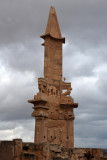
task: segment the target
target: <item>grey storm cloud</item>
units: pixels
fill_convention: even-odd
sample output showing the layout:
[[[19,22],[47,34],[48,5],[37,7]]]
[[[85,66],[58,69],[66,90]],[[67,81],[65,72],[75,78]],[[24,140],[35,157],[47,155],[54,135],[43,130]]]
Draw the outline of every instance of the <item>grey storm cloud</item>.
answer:
[[[72,83],[72,90],[71,94],[74,99],[74,101],[79,103],[79,108],[75,110],[75,117],[76,117],[74,126],[75,136],[75,147],[96,147],[107,148],[107,82],[107,18],[107,0],[88,0],[90,1],[82,0],[56,0],[38,0],[1,0],[0,3],[0,135],[1,139],[6,139],[21,138],[25,141],[33,141],[34,127],[34,120],[31,116],[32,110],[32,106],[26,102],[28,99],[32,99],[38,90],[37,82],[37,78],[43,76],[43,68],[44,48],[40,45],[44,42],[40,37],[40,35],[44,34],[48,18],[49,11],[51,4],[55,7],[59,22],[62,34],[62,36],[66,38],[66,43],[63,47],[63,76]]]

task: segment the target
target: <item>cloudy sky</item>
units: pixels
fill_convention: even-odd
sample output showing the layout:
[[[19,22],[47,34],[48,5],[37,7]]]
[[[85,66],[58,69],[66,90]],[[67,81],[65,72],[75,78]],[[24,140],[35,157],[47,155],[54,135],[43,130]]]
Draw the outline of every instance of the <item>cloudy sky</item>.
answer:
[[[66,37],[66,43],[63,47],[63,75],[67,81],[71,81],[73,90],[71,94],[75,101],[79,103],[79,108],[75,110],[75,117],[76,117],[74,125],[75,131],[75,147],[94,147],[107,148],[107,0],[0,0],[0,140],[11,140],[14,138],[21,138],[25,141],[33,141],[34,133],[34,118],[31,117],[32,109],[32,105],[27,103],[27,99],[32,99],[34,94],[38,93],[37,84],[37,78],[43,76],[43,53],[44,49],[40,44],[44,42],[40,37],[40,35],[44,34],[48,18],[50,8],[51,4],[55,7],[57,14],[63,38]]]

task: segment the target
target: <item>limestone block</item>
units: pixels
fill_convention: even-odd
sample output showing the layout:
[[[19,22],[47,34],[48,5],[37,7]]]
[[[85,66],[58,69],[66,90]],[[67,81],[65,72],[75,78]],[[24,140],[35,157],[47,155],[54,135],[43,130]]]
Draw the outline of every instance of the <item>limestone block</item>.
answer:
[[[59,119],[59,115],[58,112],[52,112],[54,113],[50,114],[50,118],[54,120],[58,120]]]
[[[82,154],[86,153],[86,150],[81,148],[73,148],[72,152],[73,150],[73,154],[79,154],[77,153],[81,154],[82,152]]]
[[[46,109],[38,108],[34,110],[32,114],[33,117],[48,117],[48,113]]]
[[[49,120],[48,122],[47,120],[46,127],[49,128],[55,128],[53,127],[59,128],[59,125],[61,129],[65,124],[65,122],[63,121],[58,120],[58,121],[53,120]]]
[[[61,77],[62,73],[62,70],[57,69],[55,70],[54,71],[55,76],[56,75],[60,75]]]
[[[50,151],[53,151],[59,153],[61,152],[61,146],[57,144],[50,144],[49,147]]]
[[[21,160],[37,160],[37,156],[33,153],[23,153],[23,159]]]
[[[62,73],[61,65],[55,64],[54,65],[54,70],[58,70],[57,69],[61,70]]]

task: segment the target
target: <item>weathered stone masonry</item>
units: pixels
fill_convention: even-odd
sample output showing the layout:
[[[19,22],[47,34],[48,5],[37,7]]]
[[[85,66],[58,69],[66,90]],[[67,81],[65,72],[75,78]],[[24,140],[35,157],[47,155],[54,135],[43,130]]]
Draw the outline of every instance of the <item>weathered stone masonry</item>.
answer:
[[[39,93],[35,94],[33,100],[29,100],[29,104],[30,103],[34,104],[33,108],[34,110],[31,116],[35,117],[35,134],[34,143],[30,143],[24,142],[20,139],[15,139],[12,141],[0,141],[0,160],[107,160],[107,155],[102,152],[104,151],[100,149],[88,148],[74,148],[74,131],[73,122],[75,117],[73,109],[78,107],[78,103],[75,103],[73,98],[70,95],[72,89],[70,82],[65,82],[65,78],[62,78],[62,44],[65,43],[65,38],[62,37],[61,34],[56,14],[54,7],[51,7],[47,25],[45,34],[40,37],[44,39],[43,47],[44,45],[44,78],[39,78],[38,83]]]
[[[1,141],[0,144],[0,160],[107,160],[107,159],[106,155],[103,154],[103,150],[99,149],[85,148],[66,148],[60,146],[62,145],[58,144],[51,144],[47,142],[39,143],[41,144],[35,143],[26,143],[21,141],[23,140],[19,139],[15,139],[12,141]]]
[[[61,34],[56,14],[55,9],[51,7],[47,25],[45,34],[40,37],[44,39],[43,47],[44,45],[44,78],[40,78],[38,79],[38,83],[39,93],[35,95],[33,100],[29,100],[29,102],[34,104],[32,116],[36,117],[35,118],[36,123],[35,128],[35,137],[34,142],[40,143],[43,142],[48,142],[52,144],[60,144],[61,146],[71,148],[69,147],[74,147],[74,130],[73,125],[74,117],[74,113],[73,109],[78,107],[78,103],[74,103],[73,99],[70,95],[71,90],[72,90],[70,82],[65,82],[62,77],[62,44],[65,43],[65,38],[62,37]]]

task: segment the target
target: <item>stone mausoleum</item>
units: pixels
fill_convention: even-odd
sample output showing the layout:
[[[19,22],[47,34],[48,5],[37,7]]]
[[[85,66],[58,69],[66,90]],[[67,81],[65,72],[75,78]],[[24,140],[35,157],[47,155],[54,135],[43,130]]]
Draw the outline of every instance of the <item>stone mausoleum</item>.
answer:
[[[65,82],[65,78],[62,78],[62,46],[66,38],[62,37],[56,14],[54,7],[51,7],[50,10],[48,21],[46,29],[45,34],[40,37],[44,39],[43,47],[44,46],[44,78],[38,78],[38,87],[39,91],[36,96],[34,94],[34,99],[27,101],[33,104],[33,111],[32,116],[35,117],[35,122],[34,143],[30,143],[24,142],[20,139],[15,139],[12,141],[0,141],[0,160],[92,160],[107,160],[107,156],[103,154],[103,150],[99,149],[91,148],[74,148],[74,129],[73,122],[75,118],[74,113],[74,108],[78,108],[78,103],[75,103],[73,98],[70,95],[72,89],[70,82]]]

